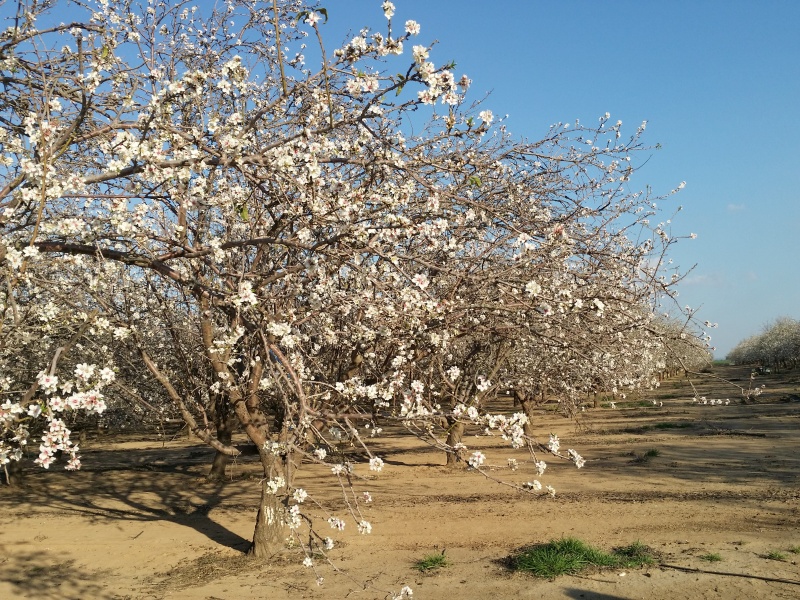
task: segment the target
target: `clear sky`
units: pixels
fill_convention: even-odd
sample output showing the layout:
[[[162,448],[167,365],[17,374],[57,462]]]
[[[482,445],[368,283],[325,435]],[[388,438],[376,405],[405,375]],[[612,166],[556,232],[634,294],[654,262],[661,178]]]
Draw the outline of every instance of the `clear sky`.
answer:
[[[666,193],[685,179],[687,187],[668,204],[685,207],[673,221],[673,235],[699,234],[697,239],[679,242],[672,254],[677,264],[687,268],[697,265],[680,286],[681,305],[700,306],[699,318],[720,324],[711,334],[716,357],[721,358],[739,341],[780,316],[800,317],[800,0],[617,0],[613,2],[578,0],[396,0],[395,29],[399,31],[407,18],[422,24],[418,43],[440,42],[431,57],[437,65],[453,59],[457,64],[456,74],[467,73],[473,81],[473,98],[490,91],[486,106],[499,115],[509,114],[508,130],[521,137],[538,140],[553,122],[579,119],[589,125],[607,111],[633,131],[642,120],[649,121],[645,141],[662,146],[630,182],[636,190],[650,184],[656,193]],[[323,3],[331,18],[321,29],[330,47],[364,25],[384,31],[385,23],[379,0],[329,0]]]

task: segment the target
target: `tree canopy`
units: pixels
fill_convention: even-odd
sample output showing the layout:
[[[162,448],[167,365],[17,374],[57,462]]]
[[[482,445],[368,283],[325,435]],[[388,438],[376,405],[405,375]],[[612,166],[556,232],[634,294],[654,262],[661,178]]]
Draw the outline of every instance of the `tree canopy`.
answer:
[[[290,532],[311,556],[333,546],[329,537],[299,536],[307,491],[294,486],[294,474],[303,462],[329,462],[334,476],[349,483],[358,459],[331,456],[332,436],[346,435],[363,451],[364,467],[379,471],[384,464],[369,442],[392,422],[479,471],[485,457],[463,445],[458,426],[496,429],[516,447],[527,447],[540,475],[545,452],[582,464],[578,452],[561,453],[557,439],[537,440],[530,425],[532,401],[543,393],[561,400],[568,412],[585,393],[601,389],[626,390],[651,385],[666,365],[666,341],[687,333],[664,327],[658,314],[681,274],[664,258],[675,241],[652,195],[630,188],[646,124],[628,133],[606,113],[596,124],[556,123],[536,142],[516,139],[484,104],[469,99],[470,78],[435,60],[435,46],[427,45],[417,22],[393,23],[393,4],[382,3],[386,24],[379,30],[364,29],[332,51],[322,40],[325,11],[299,1],[225,3],[199,9],[184,3],[22,2],[0,37],[0,269],[5,283],[0,293],[1,459],[18,460],[38,421],[44,428],[37,462],[46,468],[65,450],[79,467],[78,449],[70,438],[64,416],[78,410],[101,412],[125,394],[178,411],[196,434],[226,456],[240,452],[220,430],[240,426],[257,449],[264,469],[263,496],[252,553],[263,557]],[[486,414],[486,401],[499,395],[517,398],[523,408],[512,414]],[[372,528],[349,499],[349,514],[364,534]],[[538,481],[513,484],[532,494],[542,488]],[[346,521],[331,515],[329,525],[341,529]]]

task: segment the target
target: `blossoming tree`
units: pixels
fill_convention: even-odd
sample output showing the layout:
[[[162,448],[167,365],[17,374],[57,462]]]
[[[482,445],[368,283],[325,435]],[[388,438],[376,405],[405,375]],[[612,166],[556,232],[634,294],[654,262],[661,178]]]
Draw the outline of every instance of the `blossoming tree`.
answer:
[[[794,368],[800,359],[800,321],[787,317],[782,317],[764,326],[761,333],[745,339],[738,343],[729,354],[727,358],[737,364],[758,364],[775,368]]]
[[[457,432],[465,425],[498,430],[516,447],[527,446],[540,474],[544,463],[536,452],[549,452],[583,465],[576,451],[561,454],[558,440],[537,441],[529,424],[531,410],[505,415],[486,415],[485,399],[510,391],[522,400],[544,388],[569,401],[600,379],[635,386],[651,372],[621,376],[617,367],[633,365],[659,344],[651,314],[658,296],[671,293],[660,259],[675,240],[648,221],[656,212],[654,198],[627,191],[644,125],[629,136],[606,114],[596,126],[558,123],[537,143],[515,141],[489,110],[466,99],[471,80],[432,60],[433,47],[415,43],[421,27],[412,20],[397,29],[390,1],[382,5],[389,27],[375,32],[365,29],[331,53],[319,33],[326,13],[297,1],[250,3],[233,0],[207,13],[183,3],[139,5],[98,0],[75,7],[73,23],[56,23],[58,15],[21,2],[18,18],[0,35],[2,176],[0,196],[6,319],[48,271],[56,271],[65,289],[52,303],[57,314],[73,315],[62,328],[67,348],[76,334],[90,338],[96,360],[75,365],[72,388],[54,380],[56,360],[46,372],[27,371],[34,393],[7,386],[7,428],[40,409],[53,423],[64,394],[83,393],[72,408],[98,411],[99,386],[114,379],[109,362],[116,352],[136,359],[197,435],[223,455],[236,456],[229,432],[240,426],[257,449],[263,470],[262,495],[251,554],[267,557],[289,535],[306,549],[306,565],[334,543],[316,529],[301,537],[308,491],[296,485],[296,472],[303,462],[328,462],[333,475],[348,486],[358,457],[331,455],[334,437],[345,435],[362,451],[364,468],[380,471],[383,464],[368,442],[390,420],[479,470],[486,457],[465,447]],[[14,321],[29,341],[39,335],[43,298],[28,321]],[[360,533],[371,531],[353,495],[346,505]],[[306,62],[304,39],[311,36],[320,66]],[[330,513],[326,524],[341,530],[346,520]],[[528,492],[542,489],[538,481],[515,484]],[[7,344],[9,361],[21,347]]]

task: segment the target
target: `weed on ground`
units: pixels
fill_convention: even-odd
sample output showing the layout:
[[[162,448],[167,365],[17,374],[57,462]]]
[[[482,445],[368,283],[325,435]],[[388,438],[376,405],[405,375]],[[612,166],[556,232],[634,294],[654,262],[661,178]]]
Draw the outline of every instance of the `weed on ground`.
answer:
[[[592,547],[578,539],[565,538],[525,548],[510,558],[509,564],[513,570],[529,572],[537,577],[552,579],[560,575],[575,574],[591,568],[629,568],[655,564],[655,554],[653,550],[638,541],[628,546],[616,548],[610,553]]]

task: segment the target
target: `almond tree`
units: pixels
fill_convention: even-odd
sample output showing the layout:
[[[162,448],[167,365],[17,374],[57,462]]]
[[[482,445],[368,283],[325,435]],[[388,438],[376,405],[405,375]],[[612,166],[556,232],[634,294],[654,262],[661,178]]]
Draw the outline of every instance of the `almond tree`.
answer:
[[[248,3],[233,0],[209,13],[184,5],[85,4],[62,3],[79,21],[46,27],[56,19],[37,4],[20,3],[20,15],[0,37],[4,97],[0,106],[3,164],[0,204],[9,279],[25,255],[33,269],[79,264],[85,273],[63,272],[111,330],[118,353],[134,354],[198,436],[223,455],[237,455],[228,435],[235,422],[257,449],[263,470],[262,496],[251,553],[262,558],[283,544],[287,533],[305,548],[307,565],[333,545],[303,508],[309,492],[296,486],[296,471],[304,461],[329,462],[334,436],[349,436],[377,472],[384,463],[370,451],[369,438],[390,420],[455,456],[469,451],[451,432],[462,423],[499,430],[511,443],[560,454],[557,440],[544,443],[525,435],[526,414],[485,415],[481,399],[500,390],[560,389],[568,398],[592,385],[588,373],[612,377],[611,351],[628,365],[648,346],[646,331],[657,295],[671,293],[659,259],[675,241],[648,220],[657,212],[653,197],[626,191],[644,125],[623,140],[622,124],[604,115],[596,126],[556,124],[539,143],[515,141],[488,109],[467,102],[468,78],[432,61],[432,47],[413,43],[421,27],[409,20],[399,32],[392,22],[393,4],[381,4],[389,26],[382,32],[364,30],[331,53],[322,43],[323,12],[296,2]],[[351,456],[335,456],[330,469],[348,491],[357,468]],[[346,493],[347,510],[362,534],[372,529],[360,513],[360,497]],[[301,39],[318,39],[321,67],[306,63]],[[467,462],[479,471],[485,457],[474,451]],[[340,530],[346,521],[331,513],[326,524]],[[534,358],[548,355],[546,370],[535,371]],[[579,454],[564,455],[580,466]]]

